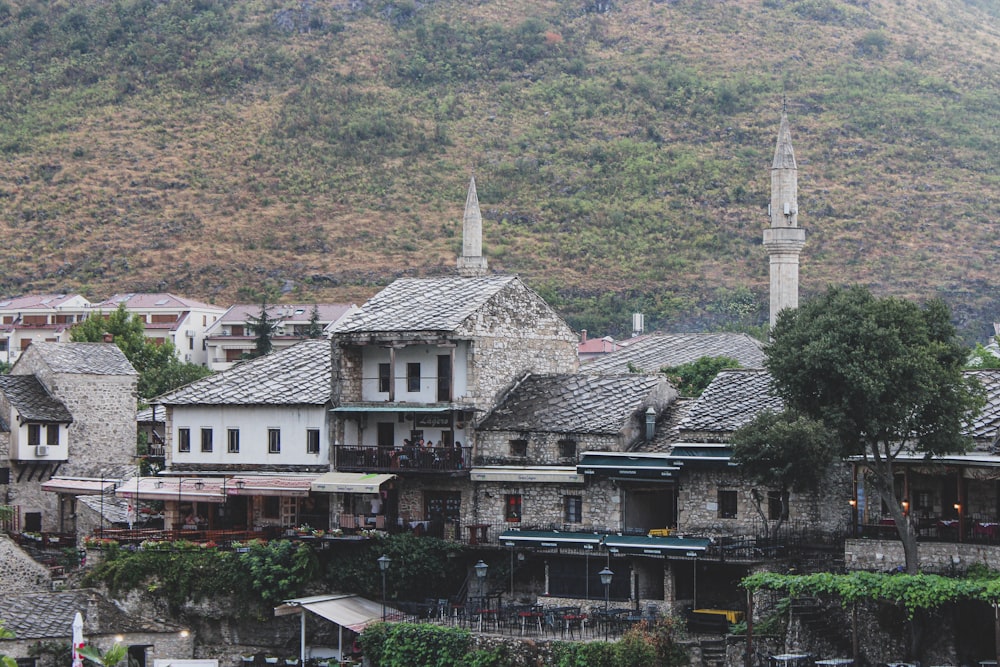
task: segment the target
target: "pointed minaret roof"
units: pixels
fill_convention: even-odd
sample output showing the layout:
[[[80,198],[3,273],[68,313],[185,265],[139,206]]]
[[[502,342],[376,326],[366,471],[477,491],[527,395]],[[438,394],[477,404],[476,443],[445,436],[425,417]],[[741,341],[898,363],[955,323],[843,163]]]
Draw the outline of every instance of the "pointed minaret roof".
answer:
[[[458,259],[458,271],[461,276],[481,276],[487,274],[487,262],[482,252],[482,217],[479,205],[474,175],[470,180],[463,219],[463,249],[462,254]]]
[[[777,143],[773,160],[772,169],[797,169],[791,138],[787,115],[783,112],[781,117]]]

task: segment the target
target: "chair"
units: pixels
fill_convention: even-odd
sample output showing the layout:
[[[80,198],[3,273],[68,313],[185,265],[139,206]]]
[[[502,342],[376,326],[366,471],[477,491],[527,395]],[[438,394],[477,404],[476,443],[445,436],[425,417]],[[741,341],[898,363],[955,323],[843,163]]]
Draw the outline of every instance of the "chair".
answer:
[[[348,530],[353,530],[357,528],[357,524],[353,515],[345,514],[341,514],[339,518],[339,524],[341,529]]]
[[[357,527],[359,530],[367,528],[366,516],[362,514],[358,514],[356,518],[357,523]]]
[[[379,530],[385,530],[385,515],[380,514],[375,516],[375,528]]]

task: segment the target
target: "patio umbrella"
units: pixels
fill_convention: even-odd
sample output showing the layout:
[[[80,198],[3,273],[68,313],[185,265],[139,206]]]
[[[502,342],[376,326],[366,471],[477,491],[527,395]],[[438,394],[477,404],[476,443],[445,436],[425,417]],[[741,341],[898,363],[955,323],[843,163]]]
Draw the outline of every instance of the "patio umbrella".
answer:
[[[74,618],[72,626],[73,658],[72,667],[83,667],[83,657],[78,650],[84,646],[83,625],[83,619],[81,613],[77,612]]]

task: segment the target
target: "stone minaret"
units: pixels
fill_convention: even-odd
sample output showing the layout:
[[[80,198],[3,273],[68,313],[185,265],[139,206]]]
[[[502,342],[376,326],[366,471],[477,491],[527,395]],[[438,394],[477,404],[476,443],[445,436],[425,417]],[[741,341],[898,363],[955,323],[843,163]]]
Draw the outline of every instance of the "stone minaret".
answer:
[[[457,262],[459,275],[466,277],[482,276],[487,274],[487,262],[482,252],[482,218],[479,206],[474,177],[471,177],[469,186],[463,219],[463,251]]]
[[[767,249],[770,259],[770,326],[774,325],[779,312],[786,308],[796,308],[798,304],[798,278],[799,256],[805,242],[805,231],[798,227],[797,211],[797,168],[791,141],[787,117],[783,109],[771,173],[771,199],[769,208],[770,228],[764,230],[763,243]]]

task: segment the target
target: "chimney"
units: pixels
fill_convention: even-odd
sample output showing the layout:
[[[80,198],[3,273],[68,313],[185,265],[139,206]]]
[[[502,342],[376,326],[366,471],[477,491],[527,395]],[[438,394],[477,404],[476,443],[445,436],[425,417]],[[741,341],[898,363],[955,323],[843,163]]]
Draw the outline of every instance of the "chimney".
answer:
[[[656,412],[653,407],[649,406],[645,413],[646,441],[651,443],[655,435]]]
[[[109,333],[104,333],[103,336],[103,342],[108,343],[113,343],[114,339],[113,334]]]
[[[644,315],[641,313],[634,313],[632,319],[632,337],[636,337],[640,335],[644,332]]]
[[[581,343],[586,343],[587,341],[587,333],[588,333],[586,329],[582,329],[584,330],[581,330]]]

